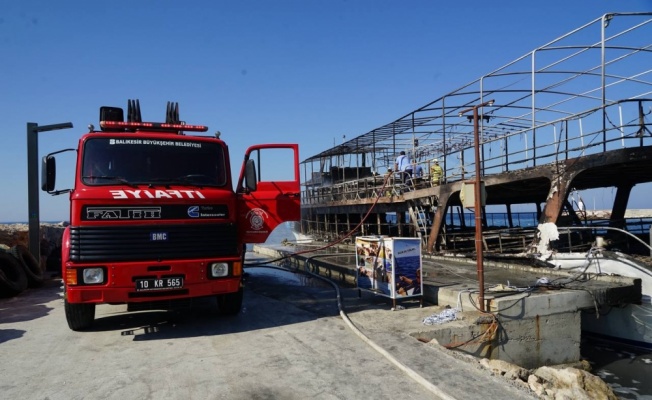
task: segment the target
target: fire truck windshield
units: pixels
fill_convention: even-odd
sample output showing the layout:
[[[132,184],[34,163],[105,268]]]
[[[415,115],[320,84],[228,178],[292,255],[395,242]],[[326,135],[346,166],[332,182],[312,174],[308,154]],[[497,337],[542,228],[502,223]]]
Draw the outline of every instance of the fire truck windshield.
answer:
[[[86,185],[111,185],[122,184],[131,186],[136,185],[181,185],[204,186],[223,186],[227,184],[226,162],[223,149],[219,143],[203,141],[172,139],[157,139],[101,136],[90,138],[83,144],[82,171],[81,181]]]

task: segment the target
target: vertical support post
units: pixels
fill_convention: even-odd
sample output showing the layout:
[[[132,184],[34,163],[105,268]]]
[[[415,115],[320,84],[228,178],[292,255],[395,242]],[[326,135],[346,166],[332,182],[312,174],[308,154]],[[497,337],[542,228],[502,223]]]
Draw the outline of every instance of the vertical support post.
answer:
[[[567,118],[566,120],[564,120],[565,129],[564,130],[565,135],[564,144],[564,148],[565,158],[563,159],[567,160],[568,158],[568,150],[569,131],[568,133],[569,125]]]
[[[460,150],[460,160],[461,176],[461,180],[464,180],[465,178],[465,173],[464,162],[465,164],[464,155],[464,149]]]
[[[346,213],[346,220],[347,232],[350,232],[351,230],[350,214],[348,213]]]
[[[378,235],[383,235],[382,229],[381,218],[381,213],[376,213],[376,231]],[[384,215],[383,213],[382,215]]]
[[[447,164],[447,160],[446,153],[447,155],[446,141],[447,137],[446,136],[446,104],[445,100],[446,98],[445,95],[442,99],[441,117],[442,123],[442,149],[443,167],[442,165],[443,171],[443,178],[444,183],[446,180]],[[430,165],[428,165],[428,172],[430,169]]]
[[[41,126],[36,123],[27,123],[26,127],[27,145],[27,152],[28,190],[28,237],[29,251],[40,264],[40,228],[38,171],[39,166],[38,157],[38,133],[40,132],[63,129],[72,128],[73,124],[70,122]]]
[[[532,166],[536,166],[536,105],[536,73],[535,75],[536,67],[536,50],[532,51],[531,64],[531,128],[533,140],[533,144],[532,149],[533,149]],[[527,133],[525,133],[526,141],[526,146],[527,144]],[[527,157],[527,147],[526,148],[526,159]],[[526,164],[527,166],[527,159]]]
[[[563,172],[559,174],[555,173],[551,179],[551,188],[549,189],[550,193],[546,200],[546,202],[542,213],[539,219],[539,223],[551,222],[556,223],[564,205],[565,200],[568,195],[568,183],[571,182],[575,174],[567,172]]]
[[[441,193],[437,201],[437,207],[433,215],[431,229],[428,238],[426,249],[428,252],[432,253],[436,250],[436,246],[439,235],[442,225],[444,225],[447,212],[449,205],[448,206],[449,194],[447,193]],[[451,217],[451,221],[453,221],[453,215],[454,213],[451,209],[450,213]]]
[[[28,243],[29,251],[40,264],[40,226],[38,176],[38,124],[34,123],[27,123],[26,135],[27,141],[27,159],[28,189]]]
[[[507,172],[510,170],[509,167],[509,160],[508,141],[508,137],[506,137],[504,138],[505,164],[505,172]]]
[[[482,179],[480,164],[479,122],[478,109],[487,106],[492,106],[494,103],[494,99],[464,110],[459,113],[460,117],[467,112],[473,110],[473,123],[475,162],[474,208],[475,224],[475,243],[477,270],[479,285],[479,293],[478,300],[481,311],[485,312],[484,286],[483,251],[482,225],[481,188]]]
[[[481,172],[480,163],[479,132],[478,109],[477,106],[473,108],[474,134],[475,168],[474,203],[475,229],[475,244],[478,280],[479,280],[479,293],[478,300],[481,311],[485,311],[484,298],[484,281],[483,258],[482,226],[481,205]]]
[[[616,189],[617,189],[613,204],[609,222],[609,227],[613,227],[623,229],[625,229],[625,215],[631,192],[634,186],[635,185],[629,182],[625,182],[620,184],[616,185]]]
[[[506,209],[508,222],[508,226],[509,228],[513,228],[514,227],[512,215],[511,204],[507,203],[509,204],[506,204]]]
[[[600,47],[601,51],[601,63],[600,67],[601,87],[601,102],[603,145],[603,152],[607,152],[607,141],[606,143],[607,136],[606,121],[607,123],[606,114],[606,44],[606,39],[605,30],[608,25],[608,22],[613,18],[614,14],[604,14],[602,18],[601,31],[601,43]]]

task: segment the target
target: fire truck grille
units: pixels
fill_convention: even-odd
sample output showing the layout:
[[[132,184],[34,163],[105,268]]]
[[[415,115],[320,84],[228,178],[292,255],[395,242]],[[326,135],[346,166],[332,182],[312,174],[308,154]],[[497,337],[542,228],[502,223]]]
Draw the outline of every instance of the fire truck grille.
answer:
[[[164,260],[194,258],[207,258],[225,256],[232,256],[238,254],[236,224],[213,224],[207,225],[185,224],[183,225],[159,225],[116,227],[70,227],[70,260],[78,262],[101,262],[124,261]]]

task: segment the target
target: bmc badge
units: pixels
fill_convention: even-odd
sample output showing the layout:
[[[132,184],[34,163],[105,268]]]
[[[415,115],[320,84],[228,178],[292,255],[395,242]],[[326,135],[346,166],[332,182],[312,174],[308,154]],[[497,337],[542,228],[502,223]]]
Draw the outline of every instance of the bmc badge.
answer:
[[[246,219],[248,219],[253,230],[259,230],[263,228],[264,222],[267,217],[268,219],[268,214],[263,210],[259,208],[256,208],[249,211],[246,216]]]
[[[168,239],[168,233],[166,232],[150,232],[150,241],[167,241]]]

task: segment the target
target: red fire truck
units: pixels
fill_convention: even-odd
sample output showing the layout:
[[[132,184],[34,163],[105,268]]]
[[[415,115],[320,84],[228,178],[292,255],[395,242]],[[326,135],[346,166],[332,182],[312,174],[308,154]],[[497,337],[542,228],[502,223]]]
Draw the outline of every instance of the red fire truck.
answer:
[[[93,324],[97,304],[128,304],[128,310],[156,309],[183,306],[196,298],[214,296],[221,314],[238,314],[243,298],[243,266],[246,243],[263,243],[273,229],[282,222],[300,220],[300,189],[298,162],[298,144],[269,144],[252,146],[247,149],[235,190],[232,182],[228,147],[217,132],[216,136],[187,135],[183,132],[207,132],[207,126],[185,124],[180,120],[178,103],[168,103],[165,122],[142,122],[139,100],[129,100],[126,121],[122,107],[100,107],[100,132],[93,127],[78,142],[77,152],[74,188],[55,191],[56,152],[43,157],[41,188],[51,194],[70,193],[70,224],[65,230],[62,241],[62,272],[67,323],[72,330],[84,330]],[[280,172],[279,165],[289,165]]]

